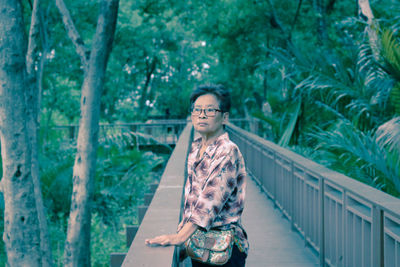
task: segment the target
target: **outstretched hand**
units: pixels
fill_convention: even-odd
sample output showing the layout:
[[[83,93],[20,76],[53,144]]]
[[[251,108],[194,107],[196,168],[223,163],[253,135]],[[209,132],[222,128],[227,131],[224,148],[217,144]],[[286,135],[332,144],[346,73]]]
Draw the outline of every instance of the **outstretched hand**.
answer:
[[[145,239],[145,244],[149,246],[171,246],[173,245],[178,246],[183,244],[194,232],[198,227],[198,226],[190,222],[184,224],[177,234],[160,235],[150,239]],[[178,226],[181,227],[181,224]]]
[[[163,235],[148,239],[145,240],[145,244],[149,246],[165,246],[180,245],[184,242],[182,242],[177,234],[171,234],[169,235]]]

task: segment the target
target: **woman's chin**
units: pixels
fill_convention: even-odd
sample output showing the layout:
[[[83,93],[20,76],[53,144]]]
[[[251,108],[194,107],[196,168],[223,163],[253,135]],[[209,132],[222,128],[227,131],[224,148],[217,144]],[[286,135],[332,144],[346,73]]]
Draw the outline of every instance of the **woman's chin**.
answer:
[[[202,133],[208,133],[210,130],[209,131],[208,127],[204,126],[195,125],[197,126],[194,127],[197,132]]]
[[[201,129],[195,129],[198,133],[202,135],[209,134],[209,131],[205,130],[207,129],[203,129],[199,128]]]

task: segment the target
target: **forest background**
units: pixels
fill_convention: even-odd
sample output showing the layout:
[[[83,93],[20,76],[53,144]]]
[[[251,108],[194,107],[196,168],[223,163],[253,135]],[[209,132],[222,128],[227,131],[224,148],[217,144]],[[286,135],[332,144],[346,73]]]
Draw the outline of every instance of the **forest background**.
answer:
[[[394,0],[307,0],[285,1],[267,0],[181,1],[153,0],[89,1],[69,0],[71,1],[21,1],[25,35],[32,39],[33,18],[38,17],[39,30],[35,36],[39,41],[37,56],[31,65],[37,76],[36,96],[23,100],[38,106],[38,164],[43,204],[48,224],[51,256],[42,251],[57,266],[67,266],[64,245],[73,243],[67,237],[72,193],[76,175],[74,165],[80,141],[65,142],[54,130],[54,126],[77,124],[82,120],[82,96],[88,86],[89,60],[95,51],[100,14],[107,18],[107,12],[100,8],[102,3],[107,3],[109,9],[118,11],[115,33],[109,29],[114,39],[105,41],[109,55],[105,57],[104,79],[100,86],[98,123],[121,123],[170,118],[186,119],[189,109],[188,98],[194,86],[203,83],[221,83],[231,90],[233,102],[232,118],[258,118],[262,136],[331,168],[395,196],[400,196],[400,44],[399,40],[400,4]],[[139,151],[120,136],[114,135],[99,140],[98,147],[93,147],[97,157],[94,181],[89,238],[89,259],[79,259],[94,266],[108,266],[109,252],[124,250],[124,226],[135,220],[134,206],[139,205],[145,186],[158,178],[169,155],[155,151]],[[11,262],[5,250],[9,237],[0,243],[0,263]],[[1,212],[0,224],[3,230],[8,214]],[[7,105],[2,88],[1,108]],[[0,50],[3,59],[7,54],[2,42]],[[21,121],[26,121],[29,114],[22,113]],[[5,13],[0,12],[0,20],[7,20]],[[3,212],[8,203],[6,196],[2,206]],[[7,32],[12,38],[20,32]],[[4,167],[2,183],[8,174]],[[6,5],[6,1],[0,1],[0,5]],[[5,73],[7,65],[1,68]]]

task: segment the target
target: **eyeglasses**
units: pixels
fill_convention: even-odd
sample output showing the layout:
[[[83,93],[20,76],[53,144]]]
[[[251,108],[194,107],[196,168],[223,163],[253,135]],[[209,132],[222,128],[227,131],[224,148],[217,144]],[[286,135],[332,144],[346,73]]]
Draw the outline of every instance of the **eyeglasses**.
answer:
[[[194,108],[191,110],[191,114],[197,116],[199,115],[204,111],[205,116],[209,117],[213,117],[215,116],[217,112],[222,112],[222,110],[213,108],[208,108],[204,109],[198,108]]]

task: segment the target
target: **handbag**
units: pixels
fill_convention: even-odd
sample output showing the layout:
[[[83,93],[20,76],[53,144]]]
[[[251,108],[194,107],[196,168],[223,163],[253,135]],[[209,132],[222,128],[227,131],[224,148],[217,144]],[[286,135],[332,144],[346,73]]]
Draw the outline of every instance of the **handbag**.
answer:
[[[214,265],[222,265],[228,262],[232,254],[232,251],[234,239],[233,229],[225,230],[213,230],[205,231],[201,229],[197,229],[192,235],[185,243],[187,255],[194,260],[202,262],[207,264]]]

